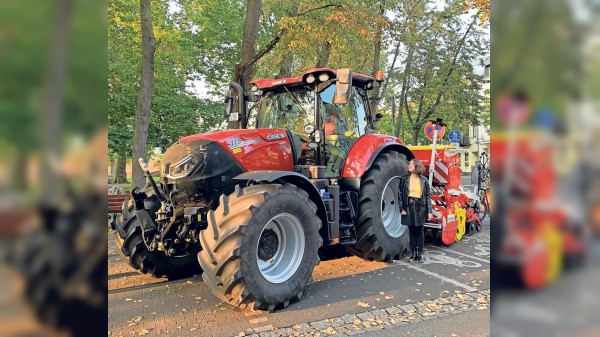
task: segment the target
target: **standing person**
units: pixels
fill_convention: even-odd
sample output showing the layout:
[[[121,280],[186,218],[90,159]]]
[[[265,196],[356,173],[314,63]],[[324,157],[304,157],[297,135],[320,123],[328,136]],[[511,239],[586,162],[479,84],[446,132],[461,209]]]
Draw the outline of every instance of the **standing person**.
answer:
[[[431,196],[429,183],[427,178],[422,175],[425,171],[425,168],[421,161],[414,159],[410,161],[408,168],[410,174],[402,177],[400,184],[401,204],[402,224],[409,226],[410,238],[410,245],[412,253],[411,260],[423,261],[424,229],[425,221],[433,218],[432,211]]]

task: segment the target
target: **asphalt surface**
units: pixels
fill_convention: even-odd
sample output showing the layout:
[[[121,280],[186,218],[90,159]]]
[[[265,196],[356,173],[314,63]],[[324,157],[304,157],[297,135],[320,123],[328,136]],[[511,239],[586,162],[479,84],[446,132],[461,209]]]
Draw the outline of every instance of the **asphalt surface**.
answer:
[[[181,280],[158,279],[136,273],[118,255],[114,241],[108,240],[109,281],[108,299],[109,303],[108,322],[109,335],[118,336],[155,335],[174,336],[232,336],[256,334],[262,336],[284,335],[281,331],[287,331],[291,336],[302,323],[317,322],[355,314],[414,303],[425,303],[431,299],[450,298],[458,294],[489,289],[489,219],[485,219],[482,232],[466,237],[448,247],[443,247],[430,242],[426,242],[424,263],[407,262],[406,258],[390,263],[369,262],[355,257],[348,257],[322,262],[313,272],[314,281],[307,286],[301,301],[290,304],[288,308],[271,313],[243,311],[223,303],[212,294],[199,275]],[[365,336],[385,336],[400,335],[423,336],[485,336],[490,334],[489,307],[484,306],[474,310],[456,313],[449,317],[444,315],[411,319],[410,324],[394,326],[376,331],[363,331]],[[296,332],[301,336],[309,332]]]

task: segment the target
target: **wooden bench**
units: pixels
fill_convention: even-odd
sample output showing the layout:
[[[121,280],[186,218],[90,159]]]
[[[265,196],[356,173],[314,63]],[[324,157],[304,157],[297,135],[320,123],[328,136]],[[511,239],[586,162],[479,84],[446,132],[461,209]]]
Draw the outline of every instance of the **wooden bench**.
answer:
[[[115,195],[108,195],[108,212],[109,214],[114,213],[120,213],[122,212],[122,208],[123,202],[131,197],[129,194],[117,194]]]

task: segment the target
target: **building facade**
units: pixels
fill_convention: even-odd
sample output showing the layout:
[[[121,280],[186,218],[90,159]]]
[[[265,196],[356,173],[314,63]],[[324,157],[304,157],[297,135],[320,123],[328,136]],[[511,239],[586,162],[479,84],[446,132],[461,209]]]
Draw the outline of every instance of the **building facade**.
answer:
[[[476,163],[484,151],[489,157],[490,151],[490,126],[488,125],[484,126],[482,122],[481,125],[469,125],[468,135],[463,135],[462,141],[460,143],[460,148],[466,151],[461,151],[460,157],[461,163],[461,170],[464,172],[471,172],[472,168],[475,167]],[[489,57],[484,60],[483,65],[477,67],[476,71],[480,72],[484,77],[484,83],[482,87],[482,94],[489,102],[490,94],[490,59]]]

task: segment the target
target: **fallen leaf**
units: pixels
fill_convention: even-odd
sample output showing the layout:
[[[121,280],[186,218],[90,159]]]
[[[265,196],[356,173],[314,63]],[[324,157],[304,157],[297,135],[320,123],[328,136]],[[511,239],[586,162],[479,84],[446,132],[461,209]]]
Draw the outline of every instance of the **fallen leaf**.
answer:
[[[128,302],[134,300],[131,298],[126,298],[125,301]]]
[[[137,331],[139,335],[145,335],[149,333],[149,330],[147,329],[138,329]]]
[[[418,283],[416,284],[420,286],[423,284],[420,282]]]
[[[380,295],[384,295],[385,293],[382,291],[379,292]]]
[[[366,308],[370,307],[370,304],[363,302],[359,301],[358,304],[360,306],[364,308]]]
[[[394,298],[394,295],[390,295],[383,297],[387,300],[390,300]]]

